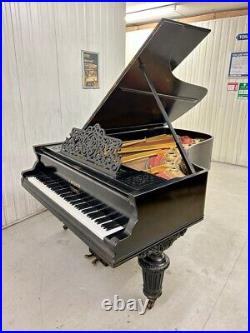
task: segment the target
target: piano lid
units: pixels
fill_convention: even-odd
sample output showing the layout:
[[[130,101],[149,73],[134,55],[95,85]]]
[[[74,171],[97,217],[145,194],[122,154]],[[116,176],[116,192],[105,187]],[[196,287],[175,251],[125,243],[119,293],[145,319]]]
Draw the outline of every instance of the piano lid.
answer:
[[[207,94],[207,89],[181,81],[174,76],[172,72],[191,51],[206,37],[210,30],[169,20],[162,19],[141,48],[123,72],[102,102],[84,127],[98,123],[105,129],[141,126],[152,124],[165,124],[164,116],[158,107],[152,92],[149,87],[144,75],[143,68],[150,79],[162,103],[170,121],[177,119],[198,103]]]

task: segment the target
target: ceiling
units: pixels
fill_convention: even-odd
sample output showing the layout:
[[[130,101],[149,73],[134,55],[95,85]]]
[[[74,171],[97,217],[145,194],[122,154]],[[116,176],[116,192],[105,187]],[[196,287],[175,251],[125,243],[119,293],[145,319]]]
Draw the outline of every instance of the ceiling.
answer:
[[[141,23],[154,22],[158,20],[162,17],[172,19],[181,18],[200,15],[214,12],[234,10],[248,8],[248,2],[126,2],[126,23],[129,25]]]

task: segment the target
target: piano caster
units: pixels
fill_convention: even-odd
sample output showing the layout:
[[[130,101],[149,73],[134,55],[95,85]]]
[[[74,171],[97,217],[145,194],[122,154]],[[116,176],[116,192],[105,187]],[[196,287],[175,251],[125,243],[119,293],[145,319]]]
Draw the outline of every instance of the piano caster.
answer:
[[[95,258],[92,262],[93,265],[95,265],[101,260],[99,258]]]
[[[152,309],[155,303],[155,300],[149,300],[151,299],[148,300],[147,309],[151,310],[149,309]]]
[[[149,249],[148,253],[140,255],[138,260],[140,265],[142,269],[143,277],[143,290],[144,294],[149,300],[147,307],[147,309],[152,309],[157,298],[161,297],[162,291],[162,285],[164,274],[165,269],[167,269],[170,263],[168,256],[164,254],[161,250],[157,249],[157,250],[152,249],[151,252]]]
[[[63,225],[63,229],[66,230],[69,228],[65,225]]]
[[[90,258],[94,256],[94,254],[92,253],[88,253],[90,254],[85,254],[86,259],[87,258]]]

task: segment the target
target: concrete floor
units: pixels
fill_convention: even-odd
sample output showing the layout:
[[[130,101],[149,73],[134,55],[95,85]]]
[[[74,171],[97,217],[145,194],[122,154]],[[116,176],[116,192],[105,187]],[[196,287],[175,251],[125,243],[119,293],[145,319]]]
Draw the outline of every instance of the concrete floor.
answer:
[[[101,309],[101,301],[106,298],[113,299],[115,293],[124,299],[135,298],[143,298],[141,273],[136,258],[115,269],[100,265],[94,266],[83,256],[88,252],[87,246],[69,231],[64,231],[60,222],[48,212],[36,216],[3,231],[3,330],[82,330],[93,329],[184,330],[247,330],[247,169],[218,163],[214,163],[210,173],[207,197],[205,221],[193,227],[167,251],[171,261],[170,268],[166,271],[162,295],[155,305],[154,309],[141,316],[137,312],[125,311],[121,312],[113,311],[107,312]]]

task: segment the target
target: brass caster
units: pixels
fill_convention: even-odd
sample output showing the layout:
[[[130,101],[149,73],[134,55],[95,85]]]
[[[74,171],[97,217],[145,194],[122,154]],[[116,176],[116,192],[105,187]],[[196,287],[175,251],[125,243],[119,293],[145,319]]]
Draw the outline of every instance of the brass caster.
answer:
[[[94,254],[92,253],[88,253],[90,254],[85,254],[85,257],[88,258],[94,257]]]
[[[92,262],[93,265],[95,265],[101,260],[99,258],[95,258]]]
[[[149,300],[149,301],[147,305],[147,309],[149,309],[149,310],[153,308],[155,303],[155,300]]]

